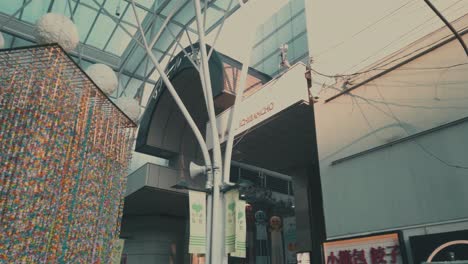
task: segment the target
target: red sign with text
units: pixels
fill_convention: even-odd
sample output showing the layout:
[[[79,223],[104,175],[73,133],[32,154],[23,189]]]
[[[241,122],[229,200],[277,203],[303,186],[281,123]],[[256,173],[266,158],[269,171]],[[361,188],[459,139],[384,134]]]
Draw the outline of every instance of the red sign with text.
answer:
[[[325,264],[402,264],[403,262],[402,256],[400,248],[399,237],[397,233],[390,234],[372,236],[347,239],[327,242],[323,245],[325,260]]]

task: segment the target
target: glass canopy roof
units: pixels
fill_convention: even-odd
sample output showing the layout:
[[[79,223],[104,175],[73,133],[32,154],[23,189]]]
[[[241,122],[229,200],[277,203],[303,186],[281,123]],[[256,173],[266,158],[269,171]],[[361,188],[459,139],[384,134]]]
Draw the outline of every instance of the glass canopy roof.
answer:
[[[119,88],[111,97],[117,98],[123,95],[140,99],[141,105],[145,106],[147,99],[153,91],[154,86],[159,76],[143,50],[134,39],[141,41],[130,0],[7,0],[0,5],[0,29],[5,39],[5,48],[10,48],[35,44],[34,31],[34,23],[43,15],[49,12],[60,13],[72,19],[78,28],[80,39],[80,45],[70,54],[85,70],[91,63],[105,63],[114,69],[119,76]],[[137,12],[149,40],[159,34],[159,38],[153,47],[154,54],[163,64],[180,51],[182,46],[198,41],[196,31],[194,6],[192,0],[135,0]],[[239,0],[202,0],[202,7],[207,9],[204,13],[205,27],[208,34],[218,26],[231,14],[239,8]],[[166,21],[167,27],[160,31]]]

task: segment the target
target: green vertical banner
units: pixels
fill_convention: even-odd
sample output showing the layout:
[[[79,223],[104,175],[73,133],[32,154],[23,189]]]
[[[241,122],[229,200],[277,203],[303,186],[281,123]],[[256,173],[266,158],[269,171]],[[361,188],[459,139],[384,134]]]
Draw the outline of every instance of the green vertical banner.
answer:
[[[246,205],[246,202],[241,200],[236,201],[236,214],[235,219],[236,217],[235,232],[235,252],[231,253],[231,256],[236,257],[242,258],[246,258],[246,236],[247,232],[246,221],[246,213],[245,209]]]
[[[239,192],[238,190],[232,190],[225,193],[225,249],[226,253],[231,253],[235,251],[235,243],[236,237],[235,239],[236,232],[235,234],[236,216],[236,203],[238,202]]]
[[[116,239],[115,241],[114,239],[114,244],[112,248],[110,263],[113,264],[120,264],[121,262],[122,253],[124,248],[124,244],[125,240],[123,239]]]
[[[189,190],[190,229],[189,244],[189,253],[205,254],[206,236],[206,193],[202,192]]]

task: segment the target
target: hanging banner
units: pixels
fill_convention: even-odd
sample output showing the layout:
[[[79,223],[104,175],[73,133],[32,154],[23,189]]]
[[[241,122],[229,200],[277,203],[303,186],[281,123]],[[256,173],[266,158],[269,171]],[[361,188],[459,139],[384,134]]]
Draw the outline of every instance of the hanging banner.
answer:
[[[124,244],[125,240],[123,239],[116,239],[114,242],[114,243],[111,254],[111,258],[110,263],[113,264],[121,264],[122,260],[122,253],[124,248]]]
[[[225,194],[225,247],[226,253],[231,253],[235,251],[235,240],[236,232],[235,234],[236,228],[235,230],[236,222],[236,205],[239,200],[239,190],[231,190]]]
[[[245,210],[246,206],[246,202],[241,200],[238,200],[236,204],[236,217],[235,215],[236,221],[235,228],[236,232],[235,241],[235,252],[231,253],[231,256],[236,257],[242,258],[246,258],[246,236],[247,232],[246,227],[246,212]]]
[[[283,218],[283,233],[285,252],[286,258],[286,262],[287,264],[296,263],[296,221],[295,217],[287,217]]]
[[[205,253],[206,237],[206,193],[202,192],[195,191],[189,190],[190,229],[189,246],[189,253]]]

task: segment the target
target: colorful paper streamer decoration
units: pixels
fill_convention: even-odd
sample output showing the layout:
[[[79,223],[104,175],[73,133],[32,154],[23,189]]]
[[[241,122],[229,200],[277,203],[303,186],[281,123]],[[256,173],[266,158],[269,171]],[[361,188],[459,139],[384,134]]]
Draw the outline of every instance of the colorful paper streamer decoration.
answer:
[[[89,79],[58,45],[44,45],[33,47],[0,51],[0,263],[108,263],[114,243],[119,234],[127,170],[135,131],[135,124],[112,103]]]

